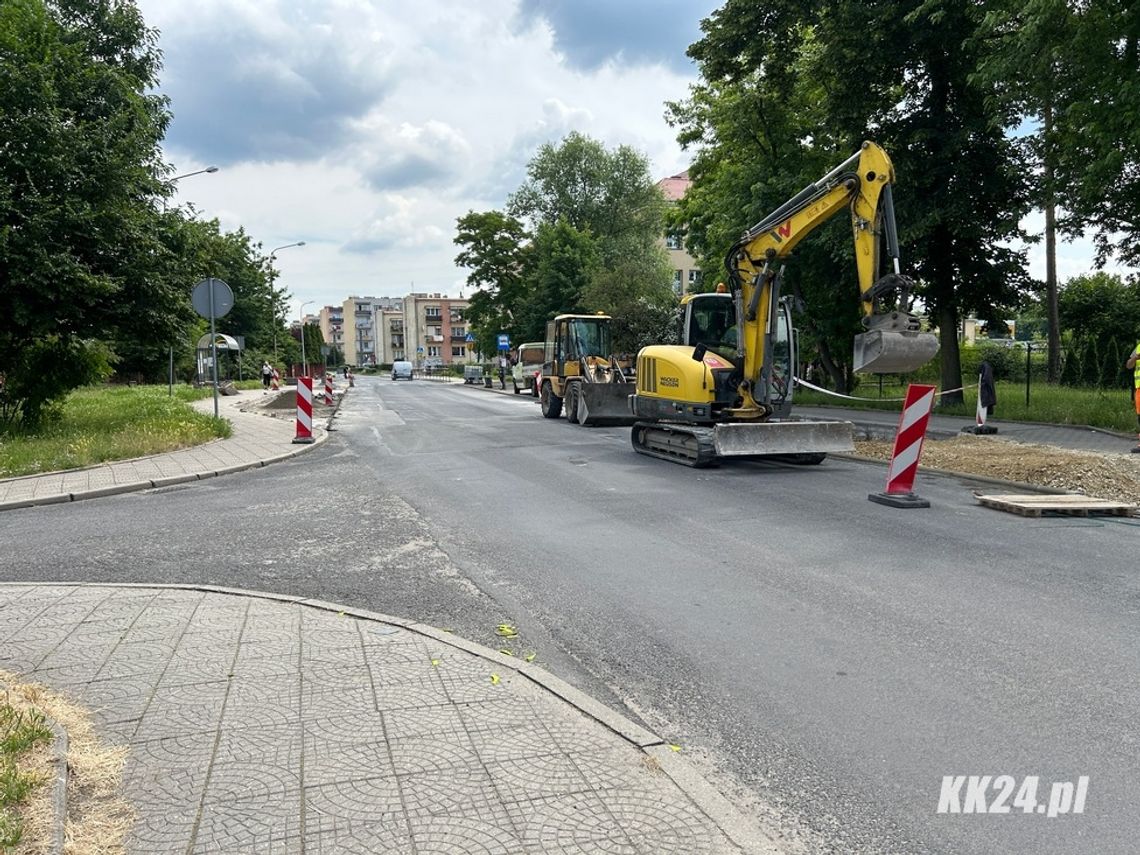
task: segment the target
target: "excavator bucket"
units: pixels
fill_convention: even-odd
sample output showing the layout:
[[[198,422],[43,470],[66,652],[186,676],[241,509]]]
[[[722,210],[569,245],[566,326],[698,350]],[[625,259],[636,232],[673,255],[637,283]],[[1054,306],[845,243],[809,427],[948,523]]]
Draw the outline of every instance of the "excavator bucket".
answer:
[[[636,391],[633,383],[580,383],[579,424],[590,426],[608,426],[631,425],[637,420],[632,413],[628,398]]]
[[[873,330],[854,337],[854,372],[879,373],[908,373],[916,371],[934,357],[940,346],[937,336],[931,333],[908,331]]]

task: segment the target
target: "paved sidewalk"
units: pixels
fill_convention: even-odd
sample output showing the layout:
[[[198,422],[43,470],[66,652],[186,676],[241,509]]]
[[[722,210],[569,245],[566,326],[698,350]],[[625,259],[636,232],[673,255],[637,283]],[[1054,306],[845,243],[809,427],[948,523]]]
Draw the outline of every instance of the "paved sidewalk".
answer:
[[[468,643],[434,628],[325,603],[231,591],[174,587],[0,584],[0,667],[46,685],[91,708],[101,737],[129,747],[123,792],[139,813],[127,847],[130,853],[347,853],[478,853],[488,855],[599,853],[710,855],[780,851],[689,770],[689,763],[655,737],[526,661]]]
[[[193,481],[260,466],[294,456],[324,440],[327,434],[314,422],[314,444],[292,444],[296,431],[295,422],[255,412],[245,412],[242,408],[263,402],[265,397],[260,390],[245,390],[236,395],[219,397],[219,415],[231,422],[233,435],[194,447],[138,459],[119,461],[82,469],[0,480],[0,510],[84,499]],[[213,398],[193,403],[200,411],[213,414]],[[289,388],[275,394],[295,396],[294,390]]]

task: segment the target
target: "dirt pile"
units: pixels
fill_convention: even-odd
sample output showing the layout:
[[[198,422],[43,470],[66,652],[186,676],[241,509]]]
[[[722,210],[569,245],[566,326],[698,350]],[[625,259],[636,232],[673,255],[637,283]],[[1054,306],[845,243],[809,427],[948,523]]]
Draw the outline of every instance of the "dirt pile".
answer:
[[[1140,504],[1140,455],[1096,453],[1070,450],[1049,446],[1018,443],[998,437],[964,434],[948,440],[927,440],[923,448],[921,468],[945,470],[1063,490],[1111,500]],[[891,442],[856,442],[857,455],[887,460],[891,453]]]

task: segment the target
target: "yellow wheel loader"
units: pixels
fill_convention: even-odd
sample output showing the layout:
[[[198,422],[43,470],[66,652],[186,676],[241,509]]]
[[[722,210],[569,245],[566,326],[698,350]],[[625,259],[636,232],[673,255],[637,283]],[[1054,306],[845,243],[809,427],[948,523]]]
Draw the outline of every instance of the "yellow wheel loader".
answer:
[[[916,370],[934,356],[940,346],[935,335],[921,331],[919,319],[905,312],[911,282],[899,272],[898,248],[891,189],[895,174],[889,157],[879,146],[866,141],[859,152],[775,210],[743,235],[725,258],[732,293],[697,295],[685,301],[681,345],[655,345],[641,349],[637,359],[636,391],[629,403],[636,418],[630,441],[637,452],[697,467],[710,466],[723,457],[776,455],[802,463],[820,463],[828,452],[853,451],[852,425],[845,421],[800,420],[791,415],[795,350],[788,303],[781,296],[781,262],[808,233],[846,208],[850,212],[865,332],[856,336],[853,365],[856,372],[904,373]],[[885,237],[894,272],[878,279],[880,241]],[[881,301],[899,292],[898,310],[880,310]]]
[[[539,381],[540,410],[545,418],[558,419],[564,411],[568,422],[585,425],[631,425],[635,421],[628,401],[635,389],[632,379],[611,352],[610,317],[604,314],[588,315],[563,314],[556,317],[547,324],[544,361]]]

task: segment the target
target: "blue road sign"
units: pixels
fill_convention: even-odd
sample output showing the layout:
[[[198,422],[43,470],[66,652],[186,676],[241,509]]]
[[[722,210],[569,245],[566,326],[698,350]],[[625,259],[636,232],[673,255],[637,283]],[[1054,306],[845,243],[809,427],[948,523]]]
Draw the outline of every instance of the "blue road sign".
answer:
[[[508,334],[504,333],[500,333],[498,336],[498,350],[509,350],[510,345],[509,342],[509,338]]]
[[[472,343],[476,340],[475,339],[472,333],[468,332],[466,336],[466,339],[465,339],[467,343]]]

